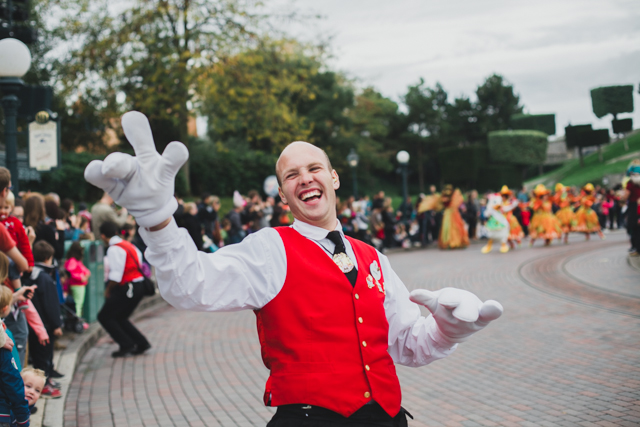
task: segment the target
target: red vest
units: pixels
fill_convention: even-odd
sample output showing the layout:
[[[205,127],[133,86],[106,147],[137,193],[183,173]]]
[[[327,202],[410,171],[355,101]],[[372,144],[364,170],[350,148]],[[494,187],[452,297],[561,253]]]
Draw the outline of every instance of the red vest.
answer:
[[[114,245],[119,247],[126,251],[126,257],[125,266],[122,279],[120,283],[121,285],[126,284],[130,282],[143,276],[138,267],[139,264],[131,257],[136,256],[137,258],[137,252],[134,245],[127,241],[123,240],[122,241]]]
[[[274,299],[256,313],[263,361],[271,373],[266,385],[264,398],[266,406],[277,406],[289,404],[306,404],[323,407],[348,417],[373,398],[391,417],[398,414],[401,402],[401,391],[393,360],[388,353],[388,325],[384,308],[383,277],[380,278],[381,287],[369,287],[366,281],[372,261],[379,262],[375,249],[359,241],[350,239],[359,267],[355,288],[322,248],[289,227],[278,227],[278,231],[283,241],[287,259],[287,273],[283,288]]]

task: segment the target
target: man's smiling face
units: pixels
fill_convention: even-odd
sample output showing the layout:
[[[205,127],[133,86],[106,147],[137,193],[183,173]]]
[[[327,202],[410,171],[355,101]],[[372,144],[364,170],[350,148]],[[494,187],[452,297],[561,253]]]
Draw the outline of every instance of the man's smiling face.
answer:
[[[333,230],[336,225],[336,199],[335,192],[339,187],[339,179],[337,173],[331,168],[324,152],[320,149],[306,142],[294,142],[284,149],[276,165],[276,173],[279,178],[280,184],[279,192],[283,202],[289,205],[294,218],[309,224],[329,230]]]

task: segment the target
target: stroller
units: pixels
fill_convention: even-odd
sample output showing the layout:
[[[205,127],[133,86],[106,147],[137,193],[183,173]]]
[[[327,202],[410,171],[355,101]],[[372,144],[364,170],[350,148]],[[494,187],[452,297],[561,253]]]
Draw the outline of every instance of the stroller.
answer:
[[[76,315],[76,309],[75,302],[70,294],[66,299],[64,304],[61,304],[61,312],[63,319],[63,325],[66,330],[79,334],[83,332],[88,326],[84,319]]]

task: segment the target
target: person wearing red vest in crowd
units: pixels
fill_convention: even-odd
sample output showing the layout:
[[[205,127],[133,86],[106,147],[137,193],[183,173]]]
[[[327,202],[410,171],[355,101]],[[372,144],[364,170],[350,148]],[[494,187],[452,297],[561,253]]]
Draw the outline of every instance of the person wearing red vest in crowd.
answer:
[[[145,337],[128,319],[144,296],[143,275],[139,267],[142,261],[142,256],[140,252],[134,245],[118,236],[119,227],[115,223],[108,221],[101,224],[99,231],[103,242],[108,246],[106,257],[108,261],[108,281],[105,293],[105,302],[98,315],[98,321],[119,346],[119,350],[112,352],[114,358],[141,354],[152,347]]]
[[[282,151],[276,167],[282,201],[289,206],[295,219],[291,227],[266,228],[251,234],[239,244],[229,245],[212,254],[198,252],[186,230],[178,228],[172,216],[178,204],[173,196],[175,175],[188,156],[187,148],[179,142],[169,143],[161,157],[156,151],[148,119],[140,112],[128,112],[122,118],[123,129],[137,156],[114,152],[103,161],[92,161],[85,170],[86,180],[110,193],[118,204],[126,207],[139,223],[141,235],[148,246],[146,257],[155,266],[161,296],[177,308],[202,311],[229,311],[248,309],[255,310],[263,360],[270,373],[264,393],[264,404],[279,407],[268,427],[301,426],[407,426],[406,413],[401,407],[401,391],[394,365],[421,366],[451,354],[458,344],[502,314],[502,306],[496,301],[483,302],[470,292],[452,288],[408,291],[391,267],[388,258],[366,244],[344,236],[336,216],[335,192],[340,186],[339,178],[323,150],[305,142],[293,142]],[[433,315],[422,317],[417,303],[426,306]]]

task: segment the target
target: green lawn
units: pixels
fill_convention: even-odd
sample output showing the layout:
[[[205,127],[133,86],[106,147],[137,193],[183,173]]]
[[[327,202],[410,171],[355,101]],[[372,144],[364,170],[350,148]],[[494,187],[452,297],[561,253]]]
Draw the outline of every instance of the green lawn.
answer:
[[[572,159],[559,168],[546,174],[540,176],[527,181],[525,184],[528,188],[534,186],[538,183],[542,183],[549,186],[561,181],[564,185],[575,186],[581,186],[589,182],[596,184],[601,182],[603,176],[611,174],[622,173],[625,171],[628,165],[634,157],[640,158],[640,133],[636,133],[626,138],[629,146],[629,152],[624,149],[624,140],[620,140],[603,147],[603,162],[599,162],[599,157],[597,152],[590,154],[584,158],[584,167],[580,167],[579,159]],[[637,156],[633,156],[634,152]]]

